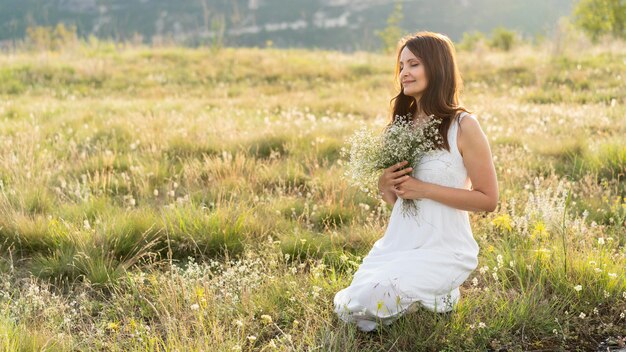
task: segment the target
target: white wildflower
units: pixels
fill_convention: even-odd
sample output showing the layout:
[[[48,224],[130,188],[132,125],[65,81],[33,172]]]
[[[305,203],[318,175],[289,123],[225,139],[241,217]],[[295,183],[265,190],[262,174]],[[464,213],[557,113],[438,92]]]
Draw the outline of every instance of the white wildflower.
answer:
[[[342,157],[349,157],[344,176],[347,176],[351,184],[373,195],[377,189],[377,182],[380,170],[397,164],[403,161],[408,161],[406,167],[413,167],[428,152],[434,149],[436,145],[443,142],[438,132],[438,125],[441,121],[432,115],[426,123],[418,124],[412,121],[410,113],[405,116],[396,115],[392,123],[386,126],[382,134],[378,134],[366,127],[362,128],[349,138],[350,150],[342,149]],[[403,216],[410,212],[414,214],[418,211],[417,200],[402,200]]]
[[[273,321],[271,316],[269,315],[261,315],[261,318],[264,323],[269,324],[273,322],[271,321]]]

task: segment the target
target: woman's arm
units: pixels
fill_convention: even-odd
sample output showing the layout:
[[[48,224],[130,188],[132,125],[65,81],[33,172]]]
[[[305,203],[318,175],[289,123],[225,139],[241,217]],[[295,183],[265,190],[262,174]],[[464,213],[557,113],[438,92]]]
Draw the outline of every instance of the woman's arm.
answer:
[[[382,199],[388,204],[393,206],[397,200],[399,198],[398,197],[395,193],[386,191],[381,191]]]
[[[443,186],[436,184],[424,182],[414,178],[409,179],[398,186],[399,190],[395,192],[399,197],[410,199],[428,198],[458,209],[472,211],[486,211],[490,212],[496,209],[498,201],[498,188],[495,169],[488,141],[477,120],[469,114],[461,122],[461,134],[458,139],[459,149],[462,154],[464,164],[472,184],[471,190]]]

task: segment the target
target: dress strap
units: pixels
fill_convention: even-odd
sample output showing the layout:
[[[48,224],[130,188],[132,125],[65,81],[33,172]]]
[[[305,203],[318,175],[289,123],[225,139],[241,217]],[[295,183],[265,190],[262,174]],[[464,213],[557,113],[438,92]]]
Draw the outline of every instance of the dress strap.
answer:
[[[463,111],[462,111],[455,120],[456,120],[456,123],[453,123],[450,129],[449,133],[449,141],[452,153],[461,157],[461,155],[459,151],[458,152],[457,139],[457,131],[460,126],[460,122],[464,116],[468,114],[467,112]]]
[[[459,125],[461,121],[464,116],[468,114],[467,112],[463,111],[459,114],[458,121]]]

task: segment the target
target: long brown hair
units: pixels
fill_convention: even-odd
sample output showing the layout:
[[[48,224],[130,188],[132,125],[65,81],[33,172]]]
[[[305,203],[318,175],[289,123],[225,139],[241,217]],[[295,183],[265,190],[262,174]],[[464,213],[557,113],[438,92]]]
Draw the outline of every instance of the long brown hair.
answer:
[[[459,104],[459,96],[463,86],[462,79],[456,63],[456,53],[453,42],[445,35],[427,31],[422,31],[403,37],[398,43],[394,76],[394,83],[400,91],[398,95],[391,99],[390,117],[387,128],[395,121],[396,115],[405,116],[410,112],[412,117],[416,117],[417,107],[415,97],[405,95],[399,76],[400,70],[399,60],[402,51],[406,46],[423,63],[428,82],[419,102],[423,112],[428,116],[434,113],[434,119],[441,120],[438,127],[442,142],[437,145],[438,150],[443,148],[450,151],[447,135],[453,119],[460,111],[472,112]]]

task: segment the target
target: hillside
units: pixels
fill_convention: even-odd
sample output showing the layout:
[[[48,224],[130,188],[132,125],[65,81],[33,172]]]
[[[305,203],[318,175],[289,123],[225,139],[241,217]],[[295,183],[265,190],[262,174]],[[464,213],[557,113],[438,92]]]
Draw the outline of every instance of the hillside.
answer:
[[[325,48],[344,51],[371,50],[381,45],[373,31],[386,27],[386,20],[393,8],[393,0],[323,0],[309,1],[271,0],[235,0],[231,1],[187,0],[173,2],[165,0],[102,1],[90,0],[53,0],[42,3],[36,0],[0,0],[0,41],[10,41],[24,37],[26,26],[53,25],[62,22],[76,25],[80,36],[92,35],[119,40],[129,40],[139,34],[145,43],[173,40],[180,44],[193,45],[210,42],[217,37],[220,18],[225,21],[224,42],[230,46],[265,46],[268,39],[277,47]],[[442,1],[412,0],[403,2],[405,16],[401,26],[408,32],[426,29],[445,33],[455,40],[459,40],[464,32],[477,30],[487,33],[499,25],[518,31],[528,38],[538,34],[550,34],[559,17],[570,15],[573,0],[540,1],[534,0],[521,2],[512,0],[446,0]]]

